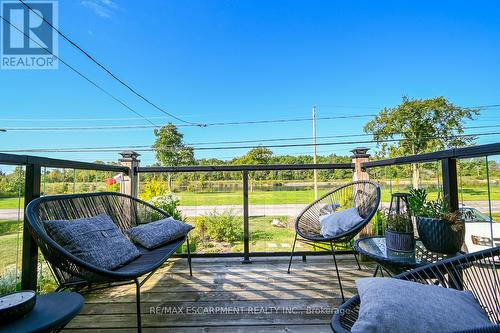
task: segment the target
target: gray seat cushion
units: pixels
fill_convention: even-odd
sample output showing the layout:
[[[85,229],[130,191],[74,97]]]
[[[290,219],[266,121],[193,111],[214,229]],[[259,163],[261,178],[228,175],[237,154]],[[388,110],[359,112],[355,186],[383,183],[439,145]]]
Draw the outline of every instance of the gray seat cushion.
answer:
[[[180,238],[185,237],[190,230],[194,227],[170,217],[168,218],[145,224],[140,225],[127,230],[129,237],[135,242],[148,249],[153,249],[160,246]]]
[[[461,291],[434,285],[426,285],[414,282],[390,278],[366,278],[355,281],[357,286],[361,301],[358,318],[350,331],[355,332],[403,332],[407,333],[444,332],[450,332],[471,329],[491,325],[489,318],[470,291]]]
[[[125,236],[108,215],[102,214],[97,216],[70,220],[57,220],[47,221],[43,224],[47,230],[50,237],[69,252],[85,262],[106,270],[112,270],[117,268],[138,257],[140,253],[131,241]]]
[[[320,216],[319,218],[321,227],[321,233],[323,237],[328,238],[335,237],[351,230],[364,220],[359,214],[357,208],[350,208],[343,210],[334,212],[330,214]]]
[[[181,238],[177,240],[151,250],[149,250],[139,245],[137,247],[141,255],[136,259],[113,271],[120,274],[125,278],[130,278],[143,275],[152,271],[162,265],[170,257],[174,254],[179,247],[181,247],[185,240],[185,238]]]

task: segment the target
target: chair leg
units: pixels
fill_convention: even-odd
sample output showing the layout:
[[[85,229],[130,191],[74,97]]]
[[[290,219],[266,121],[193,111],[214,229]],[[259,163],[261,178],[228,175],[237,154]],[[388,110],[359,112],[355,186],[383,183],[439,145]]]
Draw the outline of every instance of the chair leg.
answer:
[[[137,321],[137,332],[139,332],[140,333],[142,331],[141,320],[141,308],[140,289],[140,284],[137,278],[134,281],[136,285],[136,301]]]
[[[358,270],[362,270],[359,262],[358,257],[356,252],[354,252],[354,256],[358,267]]]
[[[191,257],[189,242],[189,237],[186,238],[187,246],[187,257],[188,261],[189,269],[190,276],[192,276],[192,272]]]
[[[296,233],[292,249],[290,259],[288,268],[287,273],[290,274],[290,270],[293,257],[295,247],[297,239],[297,233]]]
[[[333,242],[331,242],[331,249],[334,262],[337,275],[338,280],[341,293],[342,299],[342,303],[346,302],[345,301],[345,299],[344,295],[341,281],[340,274],[339,272],[337,263],[334,249],[333,244]]]

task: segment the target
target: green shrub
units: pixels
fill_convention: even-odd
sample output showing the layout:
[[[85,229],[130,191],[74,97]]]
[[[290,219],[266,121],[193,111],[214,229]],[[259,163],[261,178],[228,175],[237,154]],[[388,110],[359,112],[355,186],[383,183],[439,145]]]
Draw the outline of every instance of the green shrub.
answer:
[[[6,294],[21,290],[21,285],[20,278],[16,274],[16,269],[15,264],[5,268],[4,272],[1,272],[0,279],[0,295]],[[38,279],[37,286],[37,292],[42,293],[46,293],[53,292],[57,288],[57,284],[51,272],[48,267],[45,263],[41,265],[37,265],[37,275]],[[19,270],[17,274],[21,274]]]
[[[172,193],[162,195],[153,197],[148,202],[152,205],[168,213],[172,217],[177,220],[184,220],[181,212],[178,208],[180,201],[179,197]],[[160,217],[159,215],[153,218],[159,219]]]
[[[41,260],[44,260],[42,265],[38,265],[38,281],[37,285],[38,289],[38,292],[43,294],[46,293],[54,292],[54,291],[57,287],[57,283],[48,266],[44,259]]]
[[[232,243],[242,239],[242,220],[236,216],[233,211],[227,210],[221,213],[214,211],[210,213],[199,221],[197,225],[200,235],[204,235],[210,240],[220,242],[227,242]]]
[[[376,213],[374,217],[372,219],[372,232],[374,235],[383,236],[385,235],[385,229],[387,226],[387,220],[386,215],[383,210],[379,209]]]
[[[23,221],[11,220],[0,220],[0,235],[3,235],[13,233],[20,231],[22,232],[23,225]]]
[[[17,283],[17,279],[15,267],[10,267],[4,271],[0,277],[0,295],[2,295],[10,293],[16,291]]]
[[[140,199],[145,200],[143,201],[148,201],[155,197],[163,196],[163,195],[167,194],[168,190],[167,184],[163,181],[159,180],[155,177],[153,177],[150,181],[146,182],[143,189],[141,194],[139,195]]]

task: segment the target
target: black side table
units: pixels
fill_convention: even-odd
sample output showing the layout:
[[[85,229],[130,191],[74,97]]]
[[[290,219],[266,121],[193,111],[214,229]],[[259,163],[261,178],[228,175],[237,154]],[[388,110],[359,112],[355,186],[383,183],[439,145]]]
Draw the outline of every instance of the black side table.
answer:
[[[392,275],[396,275],[408,270],[416,268],[447,258],[462,254],[460,252],[454,255],[449,255],[432,252],[426,249],[420,241],[417,241],[415,253],[409,253],[393,251],[386,248],[385,237],[366,237],[355,241],[354,248],[358,253],[362,254],[375,261],[381,267]],[[373,276],[377,275],[378,267]]]
[[[36,303],[32,311],[20,319],[6,325],[0,326],[0,333],[11,332],[35,333],[56,331],[61,329],[71,321],[82,309],[84,302],[83,297],[79,294],[75,292],[59,292],[43,295],[37,295]]]

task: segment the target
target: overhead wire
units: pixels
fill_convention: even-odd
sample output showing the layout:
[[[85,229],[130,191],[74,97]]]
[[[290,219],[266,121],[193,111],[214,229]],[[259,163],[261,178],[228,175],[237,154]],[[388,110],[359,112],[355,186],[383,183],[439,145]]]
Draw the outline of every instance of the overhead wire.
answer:
[[[123,86],[127,88],[128,90],[148,104],[154,108],[167,115],[183,123],[201,127],[205,127],[205,124],[188,121],[180,117],[175,115],[161,107],[156,104],[125,82],[112,72],[100,62],[91,55],[57,28],[53,26],[53,24],[45,19],[45,17],[41,15],[36,11],[32,9],[29,5],[22,0],[17,0],[20,2],[30,11],[37,15],[64,39],[69,43],[76,48],[82,53],[89,59],[113,78]]]
[[[56,58],[59,61],[69,68],[78,75],[99,90],[111,98],[136,115],[140,117],[145,120],[153,126],[158,126],[153,122],[146,117],[112,94],[86,76],[74,67],[52,52],[48,48],[44,47],[34,39],[27,34],[1,15],[0,16],[3,20],[19,32],[28,38],[49,54]]]
[[[135,129],[141,129],[160,128],[163,126],[157,125],[112,125],[108,126],[76,126],[54,127],[7,127],[6,130],[11,131],[66,131],[68,130],[73,131],[77,130],[81,131],[90,130],[112,130]],[[295,122],[311,121],[313,118],[289,118],[285,119],[274,119],[247,121],[232,121],[208,123],[204,125],[208,126],[219,126],[236,125],[259,124],[284,123]],[[347,115],[344,116],[317,117],[316,120],[352,119],[357,118],[370,117],[374,115]],[[177,127],[183,127],[196,126],[196,125],[181,124]]]
[[[119,151],[126,148],[132,148],[137,151],[162,151],[160,150],[170,151],[174,149],[181,149],[177,146],[166,146],[160,149],[149,146],[143,148],[135,146],[123,146],[125,147],[109,148],[82,148],[76,149],[72,148],[68,149],[55,148],[43,149],[22,149],[0,150],[3,152],[79,152],[112,152]],[[359,144],[378,144],[382,143],[407,141],[409,139],[402,138],[397,139],[373,140],[344,141],[336,142],[306,143],[269,145],[265,146],[267,148],[285,148],[318,146],[346,145]],[[182,149],[188,148],[199,151],[204,150],[221,150],[250,149],[264,147],[261,145],[252,145],[250,146],[228,146],[208,147],[204,146],[200,147],[187,146],[183,146]],[[473,137],[494,135],[498,135],[500,132],[488,132],[486,133],[473,133],[444,136],[427,136],[426,139],[449,139],[465,137]]]

